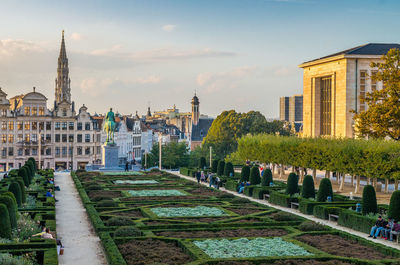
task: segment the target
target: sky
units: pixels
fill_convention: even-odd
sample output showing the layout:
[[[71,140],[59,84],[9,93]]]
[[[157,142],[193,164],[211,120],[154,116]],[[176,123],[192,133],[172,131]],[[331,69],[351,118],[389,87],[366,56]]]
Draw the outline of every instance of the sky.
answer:
[[[10,97],[32,91],[32,86],[47,97],[49,108],[53,106],[57,61],[61,39],[61,32],[65,29],[65,38],[70,71],[72,98],[78,107],[86,105],[90,113],[105,113],[110,107],[122,114],[145,114],[148,106],[153,110],[164,110],[174,105],[182,111],[190,111],[190,101],[196,91],[200,101],[200,112],[215,117],[224,110],[234,109],[239,112],[259,111],[268,118],[279,118],[279,97],[302,93],[302,70],[297,66],[303,62],[366,43],[400,43],[400,1],[370,0],[246,0],[141,0],[42,1],[0,0],[0,86]]]

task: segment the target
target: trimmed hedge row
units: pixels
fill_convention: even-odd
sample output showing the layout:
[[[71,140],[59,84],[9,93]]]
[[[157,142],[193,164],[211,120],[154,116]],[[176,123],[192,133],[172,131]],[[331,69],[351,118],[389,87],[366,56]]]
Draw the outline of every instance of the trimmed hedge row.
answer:
[[[364,216],[353,211],[345,209],[341,209],[339,213],[339,215],[338,224],[347,227],[361,232],[368,233],[370,232],[371,228],[375,223],[376,219],[368,217],[369,216]]]

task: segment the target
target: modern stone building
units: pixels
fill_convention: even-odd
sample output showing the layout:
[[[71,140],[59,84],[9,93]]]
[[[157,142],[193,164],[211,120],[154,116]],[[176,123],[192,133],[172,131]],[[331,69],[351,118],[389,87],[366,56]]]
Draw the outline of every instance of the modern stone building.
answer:
[[[74,103],[71,99],[71,92],[68,62],[63,31],[60,51],[57,66],[57,77],[55,81],[55,97],[54,106],[51,110],[47,108],[47,98],[33,88],[32,92],[7,99],[7,94],[0,89],[0,133],[1,139],[0,152],[0,171],[21,167],[28,158],[32,156],[39,162],[41,168],[71,169],[84,168],[87,163],[101,163],[101,131],[96,121],[92,119],[85,104],[76,112]]]
[[[303,96],[301,95],[292,95],[294,96],[286,97],[281,97],[280,100],[280,120],[283,121],[287,121],[291,123],[302,123],[303,119]]]
[[[285,97],[280,97],[280,115],[279,119],[282,121],[289,121],[289,97]]]
[[[385,54],[392,48],[400,49],[400,44],[382,44],[370,43],[333,54],[310,61],[302,63],[299,67],[303,69],[303,136],[310,137],[326,136],[343,137],[354,137],[354,123],[352,110],[359,112],[366,110],[368,107],[364,101],[366,92],[382,88],[382,83],[372,81],[369,77],[376,69],[370,67],[371,62],[381,62],[381,57]]]

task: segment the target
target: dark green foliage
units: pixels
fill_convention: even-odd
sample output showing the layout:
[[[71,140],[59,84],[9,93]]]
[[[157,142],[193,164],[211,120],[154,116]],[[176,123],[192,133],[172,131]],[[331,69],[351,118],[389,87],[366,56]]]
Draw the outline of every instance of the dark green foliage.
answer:
[[[273,218],[274,220],[279,221],[296,221],[300,220],[300,218],[293,214],[281,211],[280,211],[274,215]]]
[[[219,176],[223,176],[225,164],[226,163],[222,160],[218,162],[217,175]]]
[[[255,185],[260,184],[261,180],[260,175],[259,168],[255,166],[254,165],[251,169],[250,174],[250,183],[251,185]]]
[[[241,173],[241,177],[240,181],[245,182],[249,181],[250,171],[250,167],[248,165],[244,165],[242,168]]]
[[[104,223],[108,226],[126,226],[133,225],[133,224],[132,220],[128,217],[113,217],[109,219]]]
[[[19,184],[16,182],[12,182],[10,185],[8,190],[14,194],[18,207],[21,207],[22,203],[21,189],[20,188]]]
[[[295,173],[290,173],[288,177],[287,183],[287,187],[286,192],[287,194],[292,195],[299,192],[298,181],[299,178],[298,177]]]
[[[399,190],[393,192],[391,197],[390,202],[388,214],[390,216],[396,220],[400,220],[400,192]]]
[[[23,180],[26,187],[30,186],[29,185],[29,176],[28,169],[24,167],[21,167],[18,171],[18,176],[22,177]]]
[[[227,162],[224,167],[224,176],[225,176],[229,177],[230,175],[234,176],[234,171],[233,164],[231,162]]]
[[[317,195],[317,201],[319,202],[323,202],[327,201],[327,197],[330,196],[333,198],[333,192],[331,182],[328,178],[323,178],[320,183],[319,188]]]
[[[114,238],[117,237],[129,237],[140,236],[141,234],[139,230],[136,227],[132,226],[127,226],[125,227],[119,227],[114,233]]]
[[[11,229],[10,218],[8,210],[6,205],[1,203],[0,204],[0,237],[3,238],[11,239]]]
[[[270,198],[269,201],[270,203],[279,205],[285,207],[290,207],[290,203],[292,202],[292,197],[291,199],[290,195],[284,194],[276,191],[272,191],[268,194],[270,194]]]
[[[363,190],[362,205],[362,213],[365,215],[371,213],[375,214],[378,212],[378,208],[377,203],[375,190],[373,186],[371,185],[366,185]]]
[[[12,169],[14,170],[10,170],[8,174],[9,177],[14,177],[18,176],[18,170],[16,169]]]
[[[25,203],[26,201],[26,192],[24,182],[22,178],[21,177],[17,177],[16,180],[20,186],[21,191],[21,195],[22,203]]]
[[[218,168],[219,160],[213,160],[212,162],[211,169],[212,173],[217,173]]]
[[[6,191],[8,192],[4,192],[0,193],[0,196],[7,196],[11,198],[15,203],[17,206],[17,202],[15,196],[12,192]]]
[[[235,191],[236,193],[238,185],[237,181],[233,180],[228,180],[225,184],[225,186],[224,184],[225,189],[233,191]]]
[[[261,182],[261,186],[270,186],[270,182],[271,183],[273,182],[272,171],[268,168],[266,169],[265,169],[263,174]]]
[[[90,191],[90,190],[94,191],[92,190],[100,190],[102,189],[100,185],[98,184],[91,184],[87,186],[86,185],[86,190]]]
[[[305,221],[299,225],[299,229],[306,232],[309,231],[323,231],[327,230],[325,226],[321,224],[312,221],[306,220],[308,221]]]
[[[199,164],[200,165],[198,165],[200,169],[204,169],[206,166],[206,158],[204,157],[200,157]]]
[[[303,180],[302,187],[302,192],[301,196],[304,198],[315,198],[315,187],[313,177],[310,175],[306,175]]]
[[[17,228],[17,205],[16,203],[11,197],[7,196],[0,196],[0,204],[3,204],[7,206],[7,208],[10,220],[10,224],[12,229]]]
[[[37,171],[37,167],[35,159],[32,157],[31,157],[27,160],[30,161],[31,161],[34,167],[33,168],[35,173]]]
[[[342,209],[340,209],[338,224],[364,233],[370,233],[371,228],[375,223],[377,218],[373,218],[359,214],[352,210]]]
[[[112,200],[108,199],[109,200],[105,199],[107,200],[103,200],[97,203],[97,206],[100,207],[116,207],[118,204]]]

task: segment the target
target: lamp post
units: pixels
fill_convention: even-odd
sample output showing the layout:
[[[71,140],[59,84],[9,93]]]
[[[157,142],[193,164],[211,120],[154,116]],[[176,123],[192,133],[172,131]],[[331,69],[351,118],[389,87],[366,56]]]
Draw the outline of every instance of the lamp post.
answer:
[[[162,134],[160,133],[158,137],[159,137],[159,170],[163,169],[162,168]]]
[[[212,166],[212,146],[210,146],[210,169]]]
[[[41,168],[41,131],[39,127],[38,136],[38,143],[39,141],[38,150],[38,167],[40,171]]]

